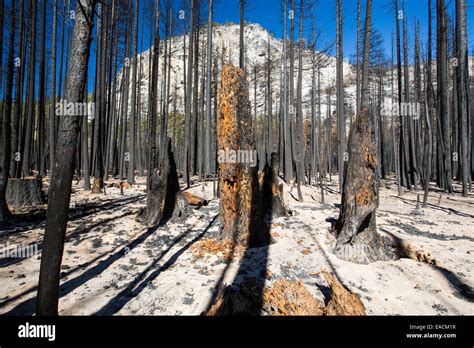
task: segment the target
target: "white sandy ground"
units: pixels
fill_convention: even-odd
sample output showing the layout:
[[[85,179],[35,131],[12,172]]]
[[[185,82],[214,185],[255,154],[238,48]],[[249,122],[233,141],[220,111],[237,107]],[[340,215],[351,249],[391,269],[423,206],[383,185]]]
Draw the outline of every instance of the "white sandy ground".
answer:
[[[335,238],[328,232],[331,224],[327,219],[338,217],[337,178],[333,177],[325,196],[326,204],[322,206],[318,186],[302,187],[304,202],[295,201],[296,189],[291,195],[289,186],[284,187],[285,204],[294,212],[293,217],[274,219],[271,232],[274,242],[268,247],[256,249],[248,253],[247,258],[256,261],[242,271],[241,275],[261,274],[265,267],[269,286],[276,278],[301,279],[315,297],[322,301],[327,300],[327,283],[319,272],[324,269],[332,272],[351,290],[360,295],[368,314],[381,315],[474,315],[474,257],[474,194],[465,199],[458,194],[450,196],[443,194],[439,203],[440,193],[430,192],[428,209],[415,210],[417,193],[405,192],[402,199],[398,198],[396,185],[391,181],[381,189],[380,206],[377,213],[378,226],[381,233],[390,233],[431,259],[436,259],[436,266],[408,258],[362,265],[341,260],[331,253]],[[218,200],[213,199],[213,183],[195,184],[190,191],[210,200],[209,205],[193,211],[193,216],[183,223],[173,222],[157,229],[148,230],[135,221],[136,212],[145,205],[144,178],[139,178],[138,183],[121,196],[118,188],[107,188],[107,195],[93,195],[84,191],[82,183],[75,183],[71,206],[76,216],[69,220],[62,267],[60,315],[198,315],[208,307],[217,284],[234,282],[242,259],[236,257],[229,265],[217,255],[208,255],[197,260],[189,248],[197,241],[217,235],[219,227]],[[0,263],[0,314],[33,314],[40,261],[40,253],[32,257]],[[24,246],[42,241],[44,226],[41,221],[21,222],[8,230],[0,231],[0,247]]]

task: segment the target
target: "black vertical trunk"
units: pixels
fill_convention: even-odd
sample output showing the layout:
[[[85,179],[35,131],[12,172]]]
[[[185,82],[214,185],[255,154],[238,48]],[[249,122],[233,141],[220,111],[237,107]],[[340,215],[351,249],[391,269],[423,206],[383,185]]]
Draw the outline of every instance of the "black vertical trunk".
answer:
[[[37,315],[58,315],[58,307],[60,271],[64,244],[74,165],[74,153],[76,149],[76,142],[79,129],[79,116],[69,116],[60,118],[55,166],[50,184],[47,214],[47,219],[42,249],[42,253],[37,298]],[[68,74],[68,82],[65,94],[66,100],[75,103],[83,102],[87,72],[95,6],[97,0],[78,0],[76,11],[76,18],[71,45],[71,55],[70,68]]]

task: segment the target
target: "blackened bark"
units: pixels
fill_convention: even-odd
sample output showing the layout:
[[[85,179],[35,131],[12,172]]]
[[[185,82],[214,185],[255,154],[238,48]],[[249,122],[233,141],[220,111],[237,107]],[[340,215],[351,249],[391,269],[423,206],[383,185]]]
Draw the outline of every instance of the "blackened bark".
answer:
[[[207,65],[206,88],[206,118],[205,141],[204,164],[205,176],[208,177],[211,173],[211,92],[212,60],[212,34],[213,22],[212,24],[213,16],[213,0],[209,0],[209,6],[207,36]]]
[[[37,315],[58,315],[58,306],[60,270],[64,246],[64,243],[74,166],[74,154],[76,150],[76,142],[79,129],[79,116],[65,116],[60,119],[55,166],[50,183],[46,225],[43,243],[37,299]],[[71,48],[70,68],[68,72],[68,82],[65,94],[66,100],[73,103],[82,102],[87,74],[90,48],[93,27],[94,11],[97,0],[78,0],[76,8],[76,19],[74,27]]]
[[[57,22],[58,24],[57,15],[58,10],[57,7],[57,0],[54,0],[53,7],[53,31],[51,61],[51,88],[50,99],[49,122],[49,146],[49,164],[50,176],[52,175],[52,171],[54,166],[55,142],[55,136],[56,132],[55,128],[56,108],[56,62],[57,40]]]
[[[182,219],[186,218],[190,214],[190,210],[187,204],[183,204],[184,199],[180,190],[176,166],[172,149],[171,139],[168,139],[167,155],[162,157],[160,168],[151,174],[149,190],[147,192],[147,206],[142,210],[138,216],[138,221],[151,228],[165,223],[174,215]]]
[[[299,14],[299,31],[298,54],[298,66],[297,89],[296,121],[295,123],[296,129],[296,151],[295,155],[296,159],[296,172],[298,200],[302,203],[303,199],[301,188],[301,184],[305,184],[304,167],[304,146],[303,121],[302,98],[303,61],[303,20],[303,0],[299,0],[299,5],[300,9]]]
[[[438,106],[441,130],[441,136],[444,171],[442,171],[443,180],[442,181],[443,185],[442,188],[446,189],[449,193],[453,193],[452,184],[451,153],[451,128],[448,107],[448,70],[447,66],[448,54],[447,40],[448,42],[447,19],[445,0],[437,0],[437,76],[438,98]]]
[[[462,195],[466,197],[468,196],[469,169],[468,142],[469,135],[468,126],[469,105],[470,103],[469,96],[469,81],[470,83],[468,68],[467,31],[466,0],[456,0],[456,20],[457,31],[456,35],[458,59],[457,77],[458,89],[458,102],[460,122],[459,123],[460,145],[461,155],[460,157],[461,163]]]
[[[6,202],[6,190],[10,171],[11,151],[11,123],[12,101],[14,58],[15,18],[15,4],[13,1],[10,6],[10,32],[7,65],[7,72],[5,100],[2,129],[1,133],[2,138],[0,142],[2,149],[0,153],[0,158],[2,162],[0,169],[0,223],[10,218],[11,214]]]
[[[188,188],[190,185],[190,171],[191,149],[190,136],[191,138],[191,113],[192,109],[191,105],[192,91],[192,86],[194,51],[194,28],[196,0],[191,0],[190,13],[190,27],[188,36],[189,38],[186,76],[185,111],[185,132],[184,167],[184,180],[186,181]]]
[[[277,175],[279,163],[279,158],[278,154],[274,152],[271,155],[270,163],[266,162],[263,172],[261,187],[262,197],[262,215],[266,222],[270,223],[272,219],[289,215],[284,204],[283,195],[283,185],[278,185],[278,177]]]
[[[46,174],[46,161],[44,160],[45,148],[46,132],[45,128],[46,122],[45,90],[46,89],[45,72],[46,69],[45,64],[46,36],[46,1],[43,1],[41,16],[41,27],[40,50],[39,82],[39,99],[37,125],[37,143],[36,166],[40,175],[43,176]]]
[[[342,21],[343,23],[342,15],[342,0],[338,0],[336,5],[337,19],[337,91],[337,103],[336,105],[338,121],[338,162],[339,184],[339,189],[342,190],[344,171],[344,154],[346,151],[346,136],[345,123],[344,100],[343,70],[343,37],[342,28],[343,30]]]
[[[239,67],[244,70],[244,62],[245,60],[244,55],[245,49],[244,36],[245,22],[244,16],[245,4],[245,0],[239,0],[240,18],[240,22],[239,43],[240,41],[239,48]]]
[[[15,103],[13,121],[12,144],[14,157],[12,171],[14,177],[19,178],[21,173],[21,162],[16,160],[17,153],[21,154],[20,142],[22,135],[20,124],[21,124],[22,108],[22,100],[23,92],[25,64],[20,64],[20,67],[17,67],[15,77],[16,81],[15,96]],[[19,34],[19,43],[18,47],[19,53],[20,63],[24,61],[24,59],[26,48],[26,41],[24,37],[25,27],[24,23],[25,1],[23,0],[20,3],[20,16],[19,21],[20,25]]]
[[[133,51],[133,57],[132,80],[131,84],[132,92],[131,99],[132,105],[131,105],[130,128],[130,149],[129,147],[130,158],[128,172],[128,183],[133,185],[135,178],[135,163],[136,141],[136,117],[137,95],[137,63],[138,57],[137,53],[138,39],[138,22],[139,2],[135,2],[134,21],[134,28]]]
[[[22,172],[23,176],[29,176],[31,172],[31,158],[33,138],[33,133],[35,113],[35,103],[34,99],[36,82],[35,84],[36,48],[36,0],[30,0],[31,22],[30,51],[29,61],[28,65],[27,108],[26,130],[24,142],[24,151],[22,157]]]
[[[346,260],[359,263],[368,263],[379,260],[386,260],[387,256],[383,239],[376,231],[376,212],[378,191],[376,185],[376,175],[377,161],[375,145],[372,141],[372,131],[373,127],[369,111],[368,69],[369,61],[372,4],[372,0],[367,0],[367,4],[365,28],[363,63],[362,68],[361,110],[353,127],[350,134],[348,150],[349,154],[349,160],[346,167],[342,194],[340,215],[336,227],[337,242],[334,251],[337,256]]]

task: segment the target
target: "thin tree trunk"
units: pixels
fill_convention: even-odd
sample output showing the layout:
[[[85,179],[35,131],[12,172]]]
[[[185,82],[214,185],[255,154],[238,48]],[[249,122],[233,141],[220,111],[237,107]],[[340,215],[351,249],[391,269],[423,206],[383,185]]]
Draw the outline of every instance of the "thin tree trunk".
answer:
[[[206,90],[206,119],[205,142],[205,156],[204,160],[205,166],[204,165],[205,176],[208,177],[211,173],[211,106],[211,80],[212,58],[212,48],[213,8],[213,0],[209,0],[209,6],[207,34],[207,67]]]
[[[0,158],[2,161],[0,171],[0,222],[7,220],[11,215],[6,202],[6,190],[10,172],[11,152],[11,124],[12,102],[13,83],[14,73],[14,57],[15,35],[15,4],[13,1],[10,5],[10,18],[9,43],[7,63],[7,74],[5,92],[5,102],[3,116],[3,121],[1,134],[2,138],[0,143],[2,146],[2,150],[0,153]]]
[[[24,150],[22,166],[22,176],[29,176],[31,173],[31,158],[33,138],[33,132],[35,116],[35,90],[36,82],[35,84],[36,39],[36,0],[30,0],[31,25],[32,29],[30,39],[30,52],[28,68],[27,107],[26,131],[24,144]]]
[[[156,153],[156,145],[157,107],[157,102],[156,97],[158,93],[158,78],[159,60],[160,44],[159,21],[160,9],[158,0],[156,0],[155,5],[154,35],[153,54],[152,68],[151,87],[151,92],[149,101],[150,105],[149,134],[148,133],[149,139],[148,138],[149,147],[147,173],[147,191],[150,191],[152,182],[151,181],[153,171],[157,168]],[[148,203],[148,196],[147,201]]]
[[[469,80],[468,63],[467,37],[466,0],[456,0],[456,25],[457,29],[456,36],[458,60],[457,75],[458,91],[457,98],[458,102],[460,123],[459,124],[460,143],[461,157],[460,155],[461,165],[462,193],[466,198],[468,195],[469,168],[468,153],[468,121],[467,123],[469,112],[469,95],[468,91],[470,79]]]
[[[58,308],[60,271],[63,252],[68,210],[69,206],[74,165],[74,154],[76,147],[76,141],[79,129],[79,117],[75,116],[61,117],[59,128],[57,147],[57,154],[49,191],[49,202],[47,212],[47,219],[43,243],[37,298],[37,315],[58,315]],[[87,74],[94,13],[97,0],[78,0],[76,8],[76,19],[72,39],[70,68],[68,74],[68,83],[65,95],[68,101],[74,103],[82,102]]]
[[[189,43],[188,46],[188,64],[186,74],[186,87],[185,110],[185,140],[184,163],[184,179],[186,182],[188,189],[190,186],[190,158],[191,150],[190,146],[191,124],[191,109],[192,87],[194,52],[194,23],[196,0],[191,0],[190,15]]]
[[[305,184],[304,169],[304,144],[303,121],[302,98],[302,89],[303,67],[303,57],[302,59],[303,51],[303,0],[299,0],[300,9],[299,18],[299,32],[298,55],[298,66],[297,89],[296,121],[296,154],[295,152],[296,160],[296,173],[298,198],[301,203],[303,199],[301,189],[301,184]]]
[[[45,78],[45,60],[46,38],[46,0],[44,0],[42,5],[41,22],[40,54],[39,79],[39,103],[38,107],[37,130],[37,148],[36,165],[40,176],[44,176],[46,173],[46,163],[44,159],[45,147],[45,137],[46,133],[45,128],[46,111],[45,102],[45,91],[46,87]]]
[[[441,126],[441,135],[442,142],[444,171],[442,174],[444,178],[444,187],[449,193],[453,193],[452,184],[451,149],[451,129],[448,106],[448,96],[449,92],[448,87],[448,66],[447,68],[448,50],[447,44],[448,38],[445,0],[437,0],[437,76],[439,115]]]
[[[244,13],[245,7],[245,0],[239,0],[240,20],[239,44],[239,67],[245,71],[244,67],[245,57],[244,59],[245,49],[244,37],[245,23]]]
[[[400,29],[399,20],[404,18],[404,14],[402,11],[402,18],[399,18],[399,13],[398,0],[393,0],[395,3],[396,34],[397,50],[397,71],[398,93],[398,111],[402,110],[402,106],[404,101],[402,87],[402,71],[401,60],[400,33]],[[400,197],[403,193],[402,186],[406,179],[407,188],[409,188],[409,181],[407,173],[406,175],[407,167],[406,169],[405,139],[404,135],[405,123],[403,116],[398,115],[400,119],[399,138],[399,170],[401,186],[400,184],[399,186],[398,194]]]
[[[130,155],[130,159],[128,171],[128,183],[133,184],[135,180],[134,176],[135,166],[135,159],[136,137],[136,116],[137,94],[137,61],[138,57],[137,53],[138,31],[138,22],[139,2],[135,2],[134,21],[133,57],[132,80],[131,84],[132,90],[131,100],[132,104],[131,106],[130,127],[130,146],[129,151]]]
[[[51,86],[50,99],[49,122],[49,163],[50,177],[52,176],[52,172],[54,165],[55,143],[55,136],[56,132],[55,128],[56,108],[56,62],[57,40],[57,22],[58,24],[57,15],[57,0],[54,0],[53,9],[53,34],[52,43],[51,64],[52,68],[51,69]]]
[[[336,55],[337,63],[337,78],[337,100],[336,109],[338,120],[338,162],[339,184],[339,188],[342,193],[342,189],[344,172],[344,160],[346,148],[345,143],[346,134],[345,127],[344,96],[343,73],[343,44],[342,21],[342,0],[337,0],[336,10],[337,16],[337,57]]]
[[[14,154],[12,175],[17,178],[19,178],[21,169],[20,165],[21,163],[21,153],[20,142],[22,137],[21,131],[21,127],[23,104],[22,99],[23,93],[24,77],[25,67],[24,60],[26,49],[25,29],[24,16],[25,4],[24,0],[21,0],[20,4],[19,33],[19,43],[18,47],[19,53],[19,66],[16,66],[16,73],[15,79],[16,81],[13,123],[12,141],[13,153]]]
[[[293,175],[292,158],[291,144],[290,129],[291,120],[288,119],[292,117],[289,114],[288,77],[287,50],[287,2],[288,1],[283,0],[284,6],[284,33],[283,62],[284,66],[283,81],[283,96],[284,100],[283,105],[283,112],[284,144],[285,142],[284,151],[284,169],[285,181],[289,184],[291,179]]]
[[[359,114],[360,110],[360,61],[361,39],[361,35],[360,24],[361,20],[360,17],[361,11],[360,4],[361,0],[357,0],[357,51],[356,55],[357,63],[356,84],[357,84],[356,89],[356,115]]]
[[[410,174],[411,172],[410,181],[414,186],[415,190],[418,190],[418,183],[417,166],[415,152],[415,141],[413,127],[414,129],[414,123],[413,121],[414,115],[403,115],[401,112],[401,117],[405,117],[408,116],[407,121],[408,140],[409,158]],[[411,105],[410,90],[409,86],[410,84],[409,74],[408,49],[408,35],[407,18],[405,15],[405,3],[404,0],[402,4],[403,18],[403,40],[404,62],[404,80],[405,106]]]

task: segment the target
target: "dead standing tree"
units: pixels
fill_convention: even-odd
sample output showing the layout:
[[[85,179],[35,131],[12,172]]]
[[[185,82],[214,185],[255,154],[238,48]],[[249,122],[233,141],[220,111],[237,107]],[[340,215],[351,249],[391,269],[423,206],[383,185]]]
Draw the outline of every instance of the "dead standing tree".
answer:
[[[74,167],[74,156],[79,128],[79,116],[67,116],[61,118],[59,126],[54,169],[50,184],[47,214],[47,219],[43,243],[37,299],[37,315],[58,315],[58,307],[60,272],[64,244]],[[78,0],[76,8],[76,18],[71,45],[70,66],[68,72],[65,98],[68,102],[77,103],[82,103],[87,75],[90,46],[92,39],[94,12],[97,0]]]
[[[147,206],[138,214],[138,221],[149,227],[154,227],[165,222],[174,216],[180,218],[186,218],[189,214],[190,209],[180,189],[176,167],[172,147],[171,139],[168,139],[167,156],[162,156],[161,165],[151,173],[149,187],[147,193]]]
[[[349,157],[344,178],[340,215],[336,227],[337,242],[334,251],[337,256],[346,260],[359,263],[367,263],[388,258],[382,237],[376,231],[376,213],[378,191],[376,185],[376,175],[377,161],[375,145],[372,140],[372,119],[369,113],[369,101],[368,78],[371,24],[372,0],[367,0],[363,61],[362,70],[362,96],[360,112],[351,131],[348,146]]]
[[[236,163],[240,161],[220,161],[219,170],[221,237],[225,239],[229,239],[240,245],[247,246],[253,246],[260,245],[264,242],[258,234],[260,218],[260,195],[257,168],[249,163]],[[248,93],[245,81],[245,74],[243,70],[227,64],[223,69],[221,77],[221,83],[219,91],[218,130],[218,148],[221,153],[231,154],[242,153],[255,154],[255,143],[251,125],[252,121]]]

